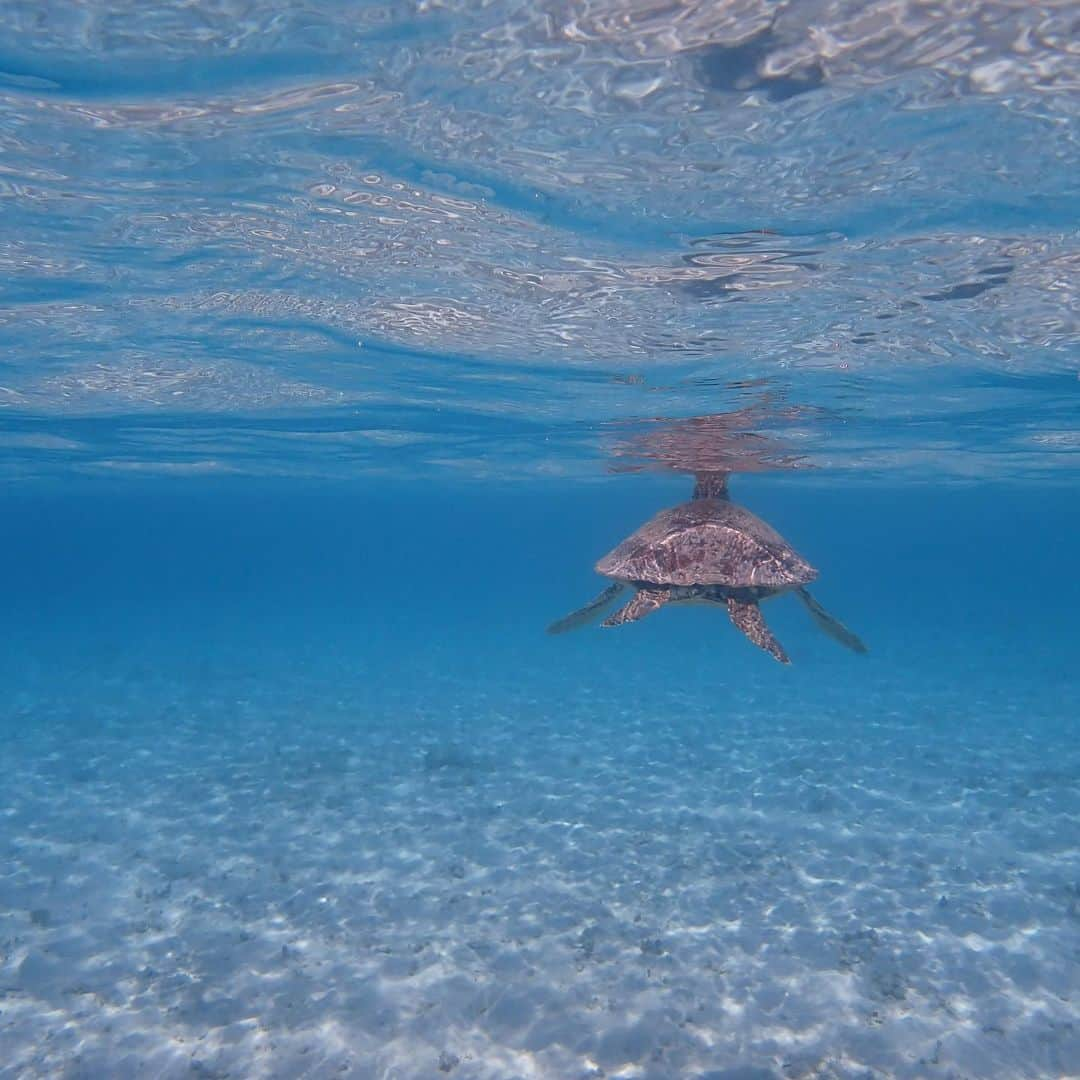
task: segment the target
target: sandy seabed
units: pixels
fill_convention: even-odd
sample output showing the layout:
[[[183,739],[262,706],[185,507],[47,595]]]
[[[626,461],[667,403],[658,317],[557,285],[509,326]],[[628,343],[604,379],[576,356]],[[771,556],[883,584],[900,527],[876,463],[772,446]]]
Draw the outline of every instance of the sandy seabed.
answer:
[[[50,696],[24,688],[7,703],[0,800],[0,1077],[222,1077],[487,1078],[685,1077],[724,1080],[873,1077],[1007,1078],[1080,1076],[1080,744],[1050,715],[1022,723],[1006,703],[936,700],[863,699],[857,724],[844,706],[782,711],[751,687],[720,704],[697,691],[626,685],[611,693],[543,687],[540,675],[483,687],[422,679],[376,699],[358,684],[252,673],[200,684],[130,673]]]

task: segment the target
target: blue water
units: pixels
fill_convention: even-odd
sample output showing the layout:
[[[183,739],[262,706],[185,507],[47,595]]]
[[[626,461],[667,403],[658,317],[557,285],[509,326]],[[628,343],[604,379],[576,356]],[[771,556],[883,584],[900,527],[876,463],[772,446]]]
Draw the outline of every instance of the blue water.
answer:
[[[1073,4],[584,2],[117,3],[7,0],[0,16],[0,1078],[223,1078],[851,1080],[1080,1077],[1080,413],[1079,78]],[[818,571],[812,594],[868,645],[861,656],[823,635],[793,595],[760,609],[793,663],[781,666],[711,605],[670,606],[630,625],[549,636],[544,629],[601,590],[594,562],[659,511],[689,499],[695,472],[728,472],[731,497],[773,527]]]

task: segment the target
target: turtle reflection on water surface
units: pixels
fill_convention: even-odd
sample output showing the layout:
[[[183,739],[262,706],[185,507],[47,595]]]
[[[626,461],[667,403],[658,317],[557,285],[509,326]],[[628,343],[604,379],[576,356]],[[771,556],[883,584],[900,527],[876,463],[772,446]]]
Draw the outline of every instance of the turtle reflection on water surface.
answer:
[[[660,512],[596,564],[597,572],[615,580],[592,602],[552,624],[547,632],[556,634],[583,626],[605,611],[629,586],[636,590],[630,600],[601,624],[608,628],[638,620],[665,604],[675,602],[701,602],[725,605],[733,624],[752,641],[782,663],[790,663],[787,654],[765,624],[758,602],[791,590],[805,604],[818,626],[841,644],[861,654],[867,649],[860,639],[823,609],[804,587],[818,577],[818,571],[802,558],[773,528],[728,498],[726,472],[698,473],[692,500]]]

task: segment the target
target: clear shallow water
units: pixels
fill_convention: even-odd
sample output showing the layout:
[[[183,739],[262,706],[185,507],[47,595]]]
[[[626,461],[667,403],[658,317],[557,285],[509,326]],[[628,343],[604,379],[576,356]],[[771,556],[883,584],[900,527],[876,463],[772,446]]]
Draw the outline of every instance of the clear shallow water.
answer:
[[[0,687],[0,1076],[547,1077],[1059,1077],[1080,1075],[1077,651],[1077,63],[1071,5],[893,4],[131,6],[7,4],[0,13],[0,461],[4,485]],[[822,572],[813,593],[869,643],[866,658],[837,648],[789,597],[764,609],[794,663],[783,669],[708,608],[680,607],[619,630],[546,637],[544,627],[597,592],[593,562],[656,511],[687,498],[694,467],[734,468],[732,496],[774,526]]]

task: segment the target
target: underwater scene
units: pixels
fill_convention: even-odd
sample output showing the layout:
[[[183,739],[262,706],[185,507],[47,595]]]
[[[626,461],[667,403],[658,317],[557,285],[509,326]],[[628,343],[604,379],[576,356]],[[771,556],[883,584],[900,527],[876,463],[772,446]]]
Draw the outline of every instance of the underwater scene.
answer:
[[[0,25],[0,1078],[470,1080],[1060,1080],[1080,1074],[1080,26],[1067,0],[153,0],[3,0]]]

